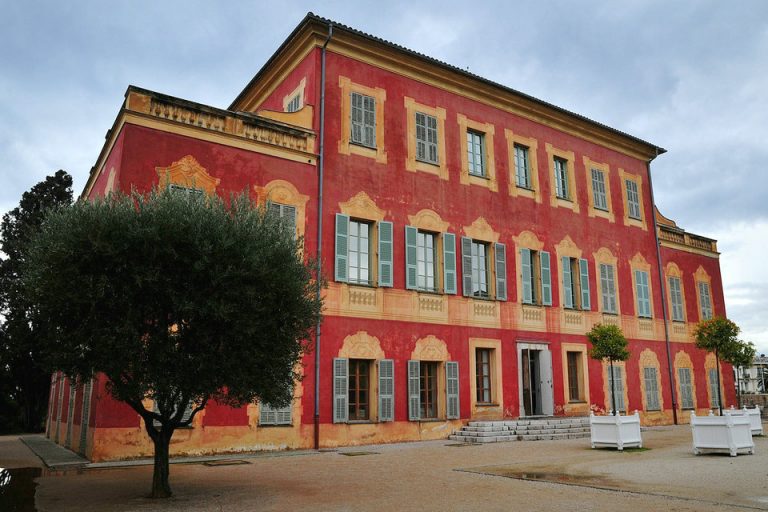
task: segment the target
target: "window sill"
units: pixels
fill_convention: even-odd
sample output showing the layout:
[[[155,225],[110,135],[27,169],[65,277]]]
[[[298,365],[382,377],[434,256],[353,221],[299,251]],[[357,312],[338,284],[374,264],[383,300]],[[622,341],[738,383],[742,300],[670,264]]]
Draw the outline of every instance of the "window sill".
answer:
[[[369,145],[351,140],[349,142],[350,146],[351,145],[367,149],[374,151],[377,151],[377,146],[375,145]]]
[[[439,160],[435,162],[423,159],[415,158],[416,163],[421,163],[433,166],[439,168],[440,166]]]
[[[602,314],[607,315],[613,316],[616,317],[618,316],[618,313],[609,311],[602,311]]]
[[[652,320],[653,317],[649,316],[639,316],[637,317],[641,320]]]
[[[423,294],[433,296],[441,296],[445,294],[442,291],[438,290],[415,289],[419,294]]]
[[[259,429],[260,428],[274,428],[289,427],[293,427],[293,426],[292,422],[288,424],[258,424]]]
[[[495,299],[489,296],[478,296],[472,295],[468,297],[476,300],[489,301],[494,301]]]
[[[579,405],[588,403],[584,400],[569,400],[568,404],[574,404]]]
[[[352,425],[358,425],[373,424],[378,423],[378,422],[371,420],[349,420],[345,423]]]
[[[516,186],[517,188],[522,190],[531,192],[535,192],[536,191],[532,188],[525,186],[524,186],[517,184]]]
[[[376,288],[376,286],[372,283],[351,282],[348,282],[344,284],[348,284],[350,286],[354,286],[366,288]]]
[[[417,420],[411,420],[413,421],[417,421],[423,423],[430,423],[443,422],[448,420],[441,418],[421,418]]]
[[[499,407],[499,404],[497,403],[491,403],[479,402],[474,405],[477,407]]]

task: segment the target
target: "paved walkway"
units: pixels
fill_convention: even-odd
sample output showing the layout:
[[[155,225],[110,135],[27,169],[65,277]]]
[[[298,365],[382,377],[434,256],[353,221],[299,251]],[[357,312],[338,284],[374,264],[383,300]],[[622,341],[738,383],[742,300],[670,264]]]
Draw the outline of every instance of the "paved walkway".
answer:
[[[643,432],[645,450],[590,450],[588,439],[467,445],[441,441],[345,448],[335,452],[306,452],[307,456],[252,457],[237,456],[209,465],[198,463],[176,464],[170,469],[174,498],[159,501],[146,498],[151,482],[152,468],[148,466],[72,471],[60,476],[39,478],[36,504],[39,511],[196,511],[309,510],[315,511],[403,510],[564,511],[579,510],[614,511],[618,509],[713,512],[727,510],[768,510],[768,438],[755,438],[756,454],[732,458],[725,455],[692,455],[689,426],[654,428]],[[0,466],[5,454],[0,452]]]
[[[76,468],[85,466],[89,461],[81,456],[68,449],[54,443],[43,435],[28,435],[19,437],[21,441],[42,460],[46,467],[53,469],[59,469]]]

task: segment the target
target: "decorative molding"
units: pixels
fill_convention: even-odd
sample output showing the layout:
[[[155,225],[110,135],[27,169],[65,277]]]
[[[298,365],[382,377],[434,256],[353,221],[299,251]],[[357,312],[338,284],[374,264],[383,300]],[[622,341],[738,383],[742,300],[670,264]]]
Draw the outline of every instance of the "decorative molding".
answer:
[[[545,143],[545,147],[548,157],[549,180],[550,186],[550,205],[555,208],[560,207],[570,209],[575,213],[579,213],[580,209],[579,205],[575,175],[575,168],[576,162],[574,152],[555,148],[551,143]],[[565,199],[558,197],[554,174],[554,158],[557,157],[567,161],[568,187],[569,197]]]
[[[524,197],[533,199],[537,203],[542,203],[542,197],[539,176],[538,159],[537,155],[538,151],[538,142],[535,138],[522,136],[513,132],[512,130],[505,128],[505,137],[507,141],[507,146],[509,162],[509,180],[508,187],[510,196],[515,197]],[[517,144],[528,148],[529,165],[531,184],[531,190],[517,186],[516,181],[515,151],[514,147]]]
[[[384,127],[385,120],[384,113],[384,104],[386,100],[386,90],[378,87],[369,87],[352,82],[348,77],[339,76],[339,86],[341,90],[340,138],[338,144],[339,154],[348,155],[352,154],[372,158],[378,163],[387,164],[387,154],[385,150]],[[371,148],[359,145],[351,142],[351,92],[359,93],[374,98],[376,107],[375,113],[376,117],[376,148]]]
[[[192,188],[202,190],[209,195],[215,194],[216,189],[221,179],[211,176],[205,168],[201,166],[195,158],[191,155],[186,156],[167,167],[155,167],[156,171],[160,179],[160,186],[166,186],[173,184],[188,188]]]
[[[104,194],[106,195],[116,190],[116,184],[115,180],[116,176],[116,169],[113,167],[111,167],[108,175],[107,182],[105,188]]]
[[[183,106],[170,101],[166,101],[156,97],[151,97],[149,104],[149,114],[153,116],[203,128],[210,130],[222,132],[225,131],[226,121],[226,116],[211,112],[207,112]]]
[[[408,217],[410,225],[421,230],[439,233],[447,232],[449,228],[449,224],[447,221],[443,221],[439,214],[429,209],[422,209],[415,215],[409,215]]]
[[[535,234],[528,230],[524,230],[517,236],[513,238],[519,252],[519,248],[527,248],[533,250],[539,251],[543,250],[544,244]]]
[[[619,174],[621,182],[621,186],[624,214],[623,219],[624,225],[637,227],[647,231],[648,227],[645,212],[643,186],[643,177],[641,176],[626,172],[623,168],[619,168]],[[641,219],[629,218],[629,209],[626,185],[627,180],[635,182],[637,186],[638,194],[638,199]]]
[[[651,367],[656,369],[656,382],[658,394],[659,410],[664,412],[664,388],[662,387],[661,370],[661,366],[656,353],[653,350],[645,348],[641,353],[639,357],[639,381],[641,384],[641,391],[642,407],[643,411],[647,411],[647,394],[645,382],[644,368]]]
[[[449,174],[447,164],[445,141],[445,129],[446,109],[439,107],[431,107],[416,102],[413,98],[406,96],[404,102],[406,117],[407,143],[407,157],[405,163],[406,170],[413,172],[420,171],[439,176],[444,180],[449,180]],[[415,118],[417,112],[429,115],[437,119],[437,164],[417,160],[416,141],[416,122]]]
[[[303,237],[305,233],[306,215],[306,205],[310,196],[301,194],[295,186],[289,182],[284,180],[273,180],[262,187],[254,184],[254,190],[259,203],[274,202],[296,207],[296,229],[298,237]]]
[[[378,207],[374,201],[363,191],[361,191],[347,201],[339,203],[339,208],[342,213],[351,217],[375,221],[380,221],[384,219],[386,212]]]
[[[469,226],[464,226],[463,231],[469,237],[476,240],[480,240],[488,242],[498,242],[499,238],[499,233],[494,231],[490,224],[486,221],[484,217],[479,217]]]
[[[442,362],[451,360],[450,352],[448,352],[446,343],[433,335],[429,335],[416,341],[415,347],[411,354],[411,360],[430,361],[440,361]]]
[[[484,123],[468,119],[464,114],[457,114],[457,120],[460,130],[459,136],[460,140],[461,167],[460,178],[460,183],[464,185],[476,185],[485,187],[494,192],[498,192],[498,183],[495,166],[494,143],[494,135],[495,129],[493,123]],[[469,129],[484,134],[485,166],[486,176],[480,177],[469,174],[468,157],[467,138],[466,134]]]
[[[559,258],[565,256],[578,259],[582,258],[582,251],[573,241],[569,235],[566,235],[559,243],[555,245],[555,250],[558,256],[558,263],[560,262]],[[561,283],[562,281],[562,269],[561,271]]]
[[[611,175],[610,166],[606,163],[601,163],[593,161],[587,156],[582,157],[586,175],[588,198],[589,205],[588,212],[588,217],[599,217],[607,219],[611,223],[615,223],[615,217],[611,193]],[[600,170],[603,174],[607,207],[607,210],[598,209],[595,205],[593,184],[592,177],[592,169]]]
[[[366,331],[359,331],[355,334],[346,336],[337,356],[343,358],[377,360],[385,358],[385,354],[381,347],[379,339],[371,335]]]

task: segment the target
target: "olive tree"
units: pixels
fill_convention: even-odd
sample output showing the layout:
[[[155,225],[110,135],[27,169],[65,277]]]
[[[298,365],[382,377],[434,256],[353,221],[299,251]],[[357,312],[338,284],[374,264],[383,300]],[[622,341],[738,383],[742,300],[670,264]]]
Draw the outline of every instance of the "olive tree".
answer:
[[[738,339],[740,329],[736,323],[724,317],[715,317],[698,323],[694,331],[695,344],[699,348],[714,353],[716,361],[716,372],[719,412],[722,416],[722,404],[720,374],[720,360],[724,361],[737,366],[750,363],[756,353],[753,345]]]
[[[245,195],[225,200],[165,189],[144,195],[115,195],[54,210],[44,222],[40,233],[32,242],[24,279],[51,368],[81,381],[99,373],[106,375],[111,396],[131,406],[143,419],[146,431],[154,445],[154,471],[151,497],[170,497],[168,454],[170,441],[175,429],[189,425],[211,399],[236,407],[258,400],[280,407],[289,403],[300,360],[309,348],[309,338],[321,309],[311,265],[303,261],[300,244],[278,218],[253,205]]]
[[[611,397],[612,401],[611,407],[614,415],[617,415],[615,392],[613,362],[616,361],[625,361],[630,358],[630,353],[628,349],[628,343],[620,327],[614,325],[597,323],[593,327],[586,335],[592,345],[589,354],[591,358],[598,360],[608,359],[610,370]]]

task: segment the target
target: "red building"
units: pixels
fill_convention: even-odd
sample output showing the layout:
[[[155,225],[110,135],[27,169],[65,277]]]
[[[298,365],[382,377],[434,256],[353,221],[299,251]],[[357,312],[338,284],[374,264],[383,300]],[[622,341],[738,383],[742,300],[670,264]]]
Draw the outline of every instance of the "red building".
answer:
[[[596,323],[618,324],[630,341],[632,358],[616,366],[617,402],[621,410],[639,410],[646,425],[688,420],[688,411],[705,412],[716,405],[715,359],[694,347],[691,328],[702,318],[725,313],[716,242],[684,231],[654,211],[649,163],[665,150],[647,142],[415,52],[310,14],[304,19],[226,111],[131,87],[82,194],[87,199],[113,191],[173,185],[226,195],[246,189],[293,219],[308,256],[320,252],[328,282],[317,366],[309,353],[291,407],[280,411],[256,404],[236,409],[212,403],[195,418],[193,426],[173,435],[172,453],[187,453],[311,447],[443,438],[471,419],[582,415],[610,408],[608,368],[588,357],[585,333]],[[134,410],[108,397],[103,379],[75,385],[53,376],[47,435],[95,460],[135,457],[150,454],[153,448]],[[724,402],[734,403],[732,373],[729,366],[721,369]]]

